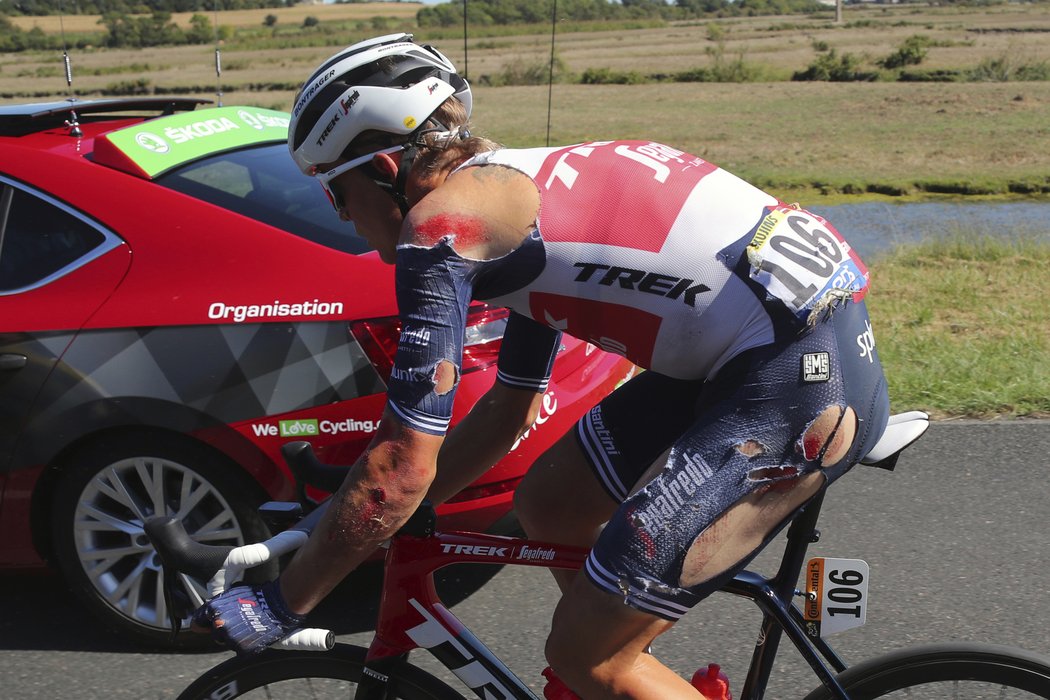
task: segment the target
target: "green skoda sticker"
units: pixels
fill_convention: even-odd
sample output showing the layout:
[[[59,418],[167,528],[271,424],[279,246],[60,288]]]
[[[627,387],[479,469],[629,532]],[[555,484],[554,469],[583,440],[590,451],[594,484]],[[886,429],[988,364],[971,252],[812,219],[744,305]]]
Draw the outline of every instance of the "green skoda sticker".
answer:
[[[147,175],[152,178],[172,168],[211,154],[255,144],[286,141],[290,115],[284,112],[254,107],[222,107],[181,113],[146,121],[106,135],[107,140]]]
[[[315,436],[319,435],[318,421],[315,419],[294,419],[279,421],[280,437],[292,437]]]

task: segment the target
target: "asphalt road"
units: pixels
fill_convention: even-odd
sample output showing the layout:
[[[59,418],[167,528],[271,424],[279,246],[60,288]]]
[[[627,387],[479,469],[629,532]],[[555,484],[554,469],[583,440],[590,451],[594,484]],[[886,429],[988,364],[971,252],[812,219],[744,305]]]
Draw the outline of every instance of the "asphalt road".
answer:
[[[830,639],[847,661],[855,661],[907,645],[950,640],[992,641],[1050,654],[1050,583],[1045,570],[1050,523],[1050,421],[978,423],[962,421],[939,423],[903,457],[895,473],[859,467],[832,488],[824,509],[821,540],[811,551],[816,555],[865,559],[872,568],[868,624]],[[225,653],[178,655],[144,653],[98,630],[54,576],[0,576],[0,698],[118,699],[127,698],[170,699],[198,673],[225,658]],[[546,572],[523,567],[503,570],[452,610],[539,692],[542,645],[555,592]],[[656,643],[654,653],[685,674],[710,661],[720,663],[733,682],[742,683],[760,617],[746,601],[719,595],[705,602]],[[778,660],[768,698],[799,698],[818,684],[794,651],[786,647]],[[366,642],[367,613],[342,623],[341,640],[362,644]],[[759,570],[772,570],[777,542],[754,563]],[[423,667],[434,668],[424,656],[413,659]]]

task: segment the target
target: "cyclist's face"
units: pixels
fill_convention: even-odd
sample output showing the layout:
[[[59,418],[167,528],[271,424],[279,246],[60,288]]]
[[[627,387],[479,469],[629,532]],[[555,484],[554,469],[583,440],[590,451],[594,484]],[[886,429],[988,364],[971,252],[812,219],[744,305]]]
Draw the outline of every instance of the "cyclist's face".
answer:
[[[353,222],[358,233],[374,247],[385,262],[393,263],[396,249],[396,244],[402,221],[401,213],[393,199],[359,168],[355,168],[346,172],[331,180],[329,184],[335,198],[341,205],[338,210],[341,219]]]

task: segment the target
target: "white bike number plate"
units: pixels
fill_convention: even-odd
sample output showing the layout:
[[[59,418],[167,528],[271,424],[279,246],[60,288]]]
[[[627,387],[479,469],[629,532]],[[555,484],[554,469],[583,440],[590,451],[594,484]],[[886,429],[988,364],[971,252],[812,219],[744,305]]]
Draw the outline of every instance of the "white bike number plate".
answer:
[[[866,620],[869,568],[865,561],[856,559],[814,558],[807,563],[805,590],[807,598],[804,608],[804,620],[807,634],[812,637],[824,637],[863,625]]]

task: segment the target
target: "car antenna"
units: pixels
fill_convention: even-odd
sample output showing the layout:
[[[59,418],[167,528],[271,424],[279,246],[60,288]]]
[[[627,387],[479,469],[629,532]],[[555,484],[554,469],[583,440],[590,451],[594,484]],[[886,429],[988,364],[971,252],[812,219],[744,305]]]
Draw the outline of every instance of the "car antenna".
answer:
[[[215,18],[215,25],[214,29],[215,39],[215,61],[217,107],[223,107],[222,98],[223,95],[221,83],[221,56],[218,9],[218,0],[213,0],[213,10]]]
[[[557,0],[553,1],[552,15],[551,48],[549,72],[548,93],[547,127],[546,130],[546,146],[550,147],[551,114],[552,108],[552,92],[554,72],[555,52],[556,19],[557,11]]]
[[[65,122],[65,126],[69,127],[69,135],[78,138],[83,135],[75,108],[75,104],[77,100],[72,91],[72,75],[71,60],[68,53],[66,39],[64,31],[64,5],[60,0],[59,4],[60,12],[60,31],[63,48],[63,55],[64,69],[69,97],[66,99],[71,103],[70,112],[70,119]]]

